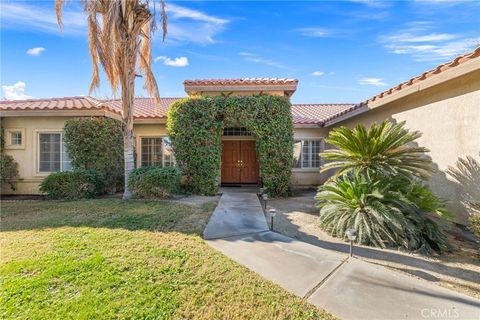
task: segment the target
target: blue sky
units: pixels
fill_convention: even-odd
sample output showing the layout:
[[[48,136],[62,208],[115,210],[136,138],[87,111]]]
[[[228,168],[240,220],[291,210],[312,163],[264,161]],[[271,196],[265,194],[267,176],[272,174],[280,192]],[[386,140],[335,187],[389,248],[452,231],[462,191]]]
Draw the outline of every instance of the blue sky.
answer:
[[[452,58],[472,50],[480,41],[480,2],[439,0],[421,1],[376,1],[372,0],[299,2],[251,1],[236,2],[230,1],[167,1],[167,12],[169,19],[169,34],[165,43],[161,41],[161,32],[157,32],[152,54],[155,59],[154,70],[163,97],[185,96],[182,83],[184,79],[259,77],[282,77],[299,79],[299,86],[291,101],[298,103],[326,103],[359,102]],[[63,33],[57,30],[52,1],[1,1],[0,10],[1,25],[1,99],[13,99],[87,95],[91,76],[91,65],[88,48],[84,15],[78,2],[69,1],[65,8]],[[100,88],[91,95],[103,98],[112,96],[107,82],[103,80]],[[136,86],[136,96],[146,96],[140,78]]]

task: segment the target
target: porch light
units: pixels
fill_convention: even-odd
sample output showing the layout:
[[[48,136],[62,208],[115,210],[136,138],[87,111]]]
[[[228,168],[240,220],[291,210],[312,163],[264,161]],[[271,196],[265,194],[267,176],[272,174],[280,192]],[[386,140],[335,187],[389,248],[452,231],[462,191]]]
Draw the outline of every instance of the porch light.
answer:
[[[264,201],[264,207],[266,211],[267,209],[267,205],[268,195],[269,194],[266,193],[262,194],[262,197]]]
[[[269,210],[269,214],[271,219],[270,230],[273,231],[273,228],[274,218],[276,215],[276,209],[274,208],[270,208]]]
[[[350,241],[350,257],[354,256],[353,255],[353,242],[357,237],[357,230],[353,229],[349,229],[346,231],[346,235],[347,237]]]

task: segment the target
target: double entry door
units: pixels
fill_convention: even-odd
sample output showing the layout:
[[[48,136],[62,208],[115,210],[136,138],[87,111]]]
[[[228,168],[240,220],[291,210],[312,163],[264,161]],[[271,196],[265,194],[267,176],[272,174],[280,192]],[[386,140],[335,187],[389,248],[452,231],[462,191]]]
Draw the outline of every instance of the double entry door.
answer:
[[[255,141],[253,140],[224,140],[222,143],[222,155],[221,178],[221,183],[257,183],[259,178],[259,167],[256,154]]]

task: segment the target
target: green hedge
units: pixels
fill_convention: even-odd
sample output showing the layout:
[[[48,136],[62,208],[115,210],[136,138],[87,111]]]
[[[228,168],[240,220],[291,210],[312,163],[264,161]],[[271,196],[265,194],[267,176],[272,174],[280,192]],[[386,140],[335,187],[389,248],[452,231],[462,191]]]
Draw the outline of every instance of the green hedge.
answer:
[[[128,184],[131,191],[136,198],[167,198],[174,194],[179,192],[180,180],[181,175],[179,169],[175,167],[146,167],[142,168],[134,169],[129,176]]]
[[[188,192],[211,195],[218,191],[218,184],[217,179],[219,175],[221,156],[221,137],[224,127],[245,127],[257,137],[256,146],[260,167],[260,173],[266,190],[270,196],[287,196],[290,192],[291,169],[293,161],[293,127],[290,101],[284,97],[264,95],[252,96],[207,97],[182,99],[174,103],[169,110],[167,126],[172,143],[177,163],[181,169]]]
[[[99,171],[105,178],[105,188],[104,192],[111,193],[123,188],[124,163],[123,148],[123,137],[120,121],[103,117],[93,117],[87,118],[76,118],[67,120],[65,126],[65,144],[72,162],[73,168],[92,169]]]
[[[104,177],[100,172],[93,170],[78,169],[73,171],[60,172],[52,173],[43,180],[40,186],[40,191],[44,193],[48,199],[72,200],[86,198],[92,198],[101,193],[104,187]]]

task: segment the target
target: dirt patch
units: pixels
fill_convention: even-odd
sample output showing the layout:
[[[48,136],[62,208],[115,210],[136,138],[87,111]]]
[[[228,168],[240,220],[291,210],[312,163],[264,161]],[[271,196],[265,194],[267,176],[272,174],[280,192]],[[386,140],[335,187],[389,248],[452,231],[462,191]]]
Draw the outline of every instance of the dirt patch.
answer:
[[[452,227],[450,231],[452,242],[457,248],[451,253],[441,255],[429,256],[392,249],[380,249],[364,246],[356,246],[354,253],[358,258],[376,264],[388,267],[392,269],[409,275],[418,278],[435,283],[453,290],[467,294],[476,298],[480,298],[480,267],[479,244],[473,241],[471,235],[456,227]],[[321,230],[318,225],[318,209],[315,208],[314,191],[303,191],[290,198],[284,199],[276,199],[269,201],[269,205],[277,210],[277,214],[274,220],[274,230],[286,235],[327,249],[345,253],[349,253],[349,244],[340,239],[332,237]]]

